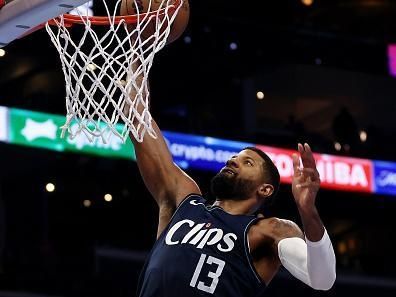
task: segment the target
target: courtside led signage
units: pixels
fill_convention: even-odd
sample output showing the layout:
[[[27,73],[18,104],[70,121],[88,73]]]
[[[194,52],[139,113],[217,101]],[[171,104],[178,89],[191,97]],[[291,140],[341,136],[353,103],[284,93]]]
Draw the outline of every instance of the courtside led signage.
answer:
[[[324,188],[339,190],[366,192],[371,192],[373,187],[372,180],[372,161],[363,159],[341,157],[322,154],[314,154],[318,171],[321,179],[321,186]],[[278,169],[281,177],[281,181],[285,183],[291,183],[293,172],[293,167],[292,154],[297,151],[288,150],[265,146],[258,145],[256,146],[266,152],[274,162]]]
[[[390,162],[378,161],[374,161],[374,172],[375,186],[374,193],[388,194],[395,195],[396,193],[396,163]]]
[[[191,135],[169,132],[164,132],[164,136],[175,162],[182,168],[186,169],[189,168],[193,168],[216,171],[222,168],[227,160],[232,156],[238,153],[239,151],[248,146],[253,146],[253,144],[241,142],[225,140],[209,137]]]
[[[103,143],[99,139],[92,143],[82,134],[74,139],[60,138],[61,128],[66,119],[62,116],[9,108],[0,107],[0,141],[6,141],[10,143],[59,151],[65,151],[135,160],[134,148],[129,138],[125,145],[116,137],[107,143]],[[292,154],[297,151],[234,141],[208,137],[163,131],[163,135],[175,162],[183,169],[193,169],[206,170],[215,172],[222,168],[227,160],[247,146],[256,146],[266,152],[274,162],[279,171],[282,183],[291,183],[293,172]],[[392,162],[374,161],[363,159],[342,157],[322,154],[314,154],[317,166],[321,179],[321,187],[336,190],[377,193],[391,195],[396,195],[396,163]]]
[[[120,157],[130,159],[134,159],[134,148],[130,140],[124,145],[120,139],[116,137],[112,137],[107,143],[103,143],[99,138],[93,142],[89,142],[86,136],[82,133],[78,136],[72,139],[68,137],[61,138],[61,128],[65,122],[65,117],[61,116],[11,108],[13,109],[9,109],[11,126],[9,130],[9,134],[10,142],[16,144],[34,147],[46,148],[51,150],[77,152],[103,156],[108,157]]]

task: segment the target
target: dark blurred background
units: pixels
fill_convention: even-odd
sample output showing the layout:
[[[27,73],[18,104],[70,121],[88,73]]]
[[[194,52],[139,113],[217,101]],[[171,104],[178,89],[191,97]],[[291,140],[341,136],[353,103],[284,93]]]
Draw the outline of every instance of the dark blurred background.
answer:
[[[388,64],[388,46],[396,41],[396,0],[338,0],[230,1],[190,0],[191,12],[189,26],[180,38],[157,54],[151,74],[152,113],[162,129],[294,149],[298,142],[309,142],[317,153],[381,160],[396,161],[396,102],[396,78],[391,76]],[[135,162],[67,153],[60,153],[0,143],[0,296],[110,296],[115,297],[134,296],[139,273],[146,256],[154,242],[157,222],[157,207],[144,186]],[[332,238],[337,257],[338,278],[334,287],[328,292],[313,291],[282,270],[269,287],[267,296],[345,296],[364,294],[379,296],[396,296],[396,259],[393,255],[396,235],[394,216],[396,209],[396,197],[327,190],[320,190],[317,206]],[[0,105],[64,115],[65,111],[64,100],[64,81],[58,56],[45,31],[39,31],[4,48],[5,54],[0,60]],[[291,194],[290,185],[282,185],[278,200],[268,211],[273,215],[294,220],[301,225]],[[189,174],[194,177],[207,194],[212,172],[189,170]],[[50,181],[56,184],[56,190],[49,194],[44,187]],[[111,193],[114,199],[109,203],[102,198],[107,193]]]

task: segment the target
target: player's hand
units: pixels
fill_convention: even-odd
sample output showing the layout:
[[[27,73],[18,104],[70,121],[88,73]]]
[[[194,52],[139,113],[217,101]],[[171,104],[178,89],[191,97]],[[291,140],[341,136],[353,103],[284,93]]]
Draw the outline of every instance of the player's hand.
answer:
[[[320,180],[319,173],[316,167],[316,163],[310,146],[306,143],[303,145],[299,143],[298,145],[299,157],[298,154],[293,154],[293,163],[294,173],[292,179],[292,191],[293,195],[298,207],[302,210],[309,210],[315,207],[315,201],[317,193],[320,187]],[[300,161],[300,157],[302,162],[302,166],[301,168]]]

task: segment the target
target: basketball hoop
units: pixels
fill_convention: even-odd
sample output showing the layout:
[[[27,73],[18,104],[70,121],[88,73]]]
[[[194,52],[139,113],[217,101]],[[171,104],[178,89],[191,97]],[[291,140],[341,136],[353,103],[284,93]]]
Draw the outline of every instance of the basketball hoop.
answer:
[[[152,125],[152,119],[149,109],[149,100],[148,77],[155,54],[167,44],[172,24],[185,0],[164,0],[152,10],[152,1],[149,1],[148,8],[142,11],[137,2],[133,1],[136,15],[118,16],[122,0],[117,0],[113,13],[109,8],[106,0],[102,0],[107,13],[104,17],[77,15],[66,14],[47,22],[46,29],[60,56],[66,84],[66,121],[62,129],[62,139],[67,131],[71,140],[83,132],[91,142],[100,137],[105,144],[114,134],[125,142],[130,132],[138,142],[142,142],[146,132],[152,137],[157,138]],[[79,23],[83,29],[82,36],[74,36],[71,27]],[[94,26],[102,26],[103,30]]]

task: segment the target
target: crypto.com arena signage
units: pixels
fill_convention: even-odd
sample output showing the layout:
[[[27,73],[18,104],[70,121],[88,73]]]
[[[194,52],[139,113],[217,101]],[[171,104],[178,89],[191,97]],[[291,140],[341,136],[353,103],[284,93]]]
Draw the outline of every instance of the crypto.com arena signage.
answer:
[[[60,127],[65,123],[65,118],[61,116],[10,108],[0,107],[0,141],[8,143],[60,151],[64,151],[135,160],[134,148],[130,139],[124,144],[116,137],[112,138],[107,145],[98,140],[90,144],[83,134],[73,140],[60,138]],[[226,160],[244,148],[250,146],[258,147],[267,153],[274,162],[278,169],[283,183],[290,183],[293,171],[292,155],[295,151],[250,143],[226,140],[209,137],[163,131],[164,136],[175,162],[184,169],[196,169],[212,171],[216,171],[223,167]],[[337,190],[396,195],[396,163],[363,159],[342,157],[323,154],[315,154],[318,170],[320,174],[323,188]]]

